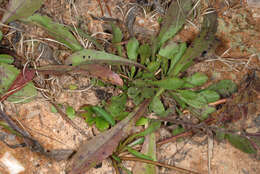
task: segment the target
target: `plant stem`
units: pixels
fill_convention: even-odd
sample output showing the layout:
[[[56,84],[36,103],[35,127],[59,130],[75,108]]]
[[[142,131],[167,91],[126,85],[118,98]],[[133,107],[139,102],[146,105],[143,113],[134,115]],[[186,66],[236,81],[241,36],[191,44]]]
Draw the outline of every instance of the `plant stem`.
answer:
[[[122,157],[124,156],[120,157],[121,160],[130,161],[134,161],[146,163],[159,166],[175,170],[179,172],[186,173],[199,174],[199,173],[185,169],[179,167],[173,166],[167,164],[161,163],[157,161],[148,160],[134,157]]]
[[[163,88],[159,88],[159,89],[154,97],[158,97],[166,90]]]

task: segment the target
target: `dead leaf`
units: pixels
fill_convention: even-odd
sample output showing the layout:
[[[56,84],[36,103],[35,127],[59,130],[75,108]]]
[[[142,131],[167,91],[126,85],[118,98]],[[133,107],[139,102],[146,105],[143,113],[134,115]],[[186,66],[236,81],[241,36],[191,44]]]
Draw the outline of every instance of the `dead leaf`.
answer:
[[[72,158],[67,168],[67,170],[68,174],[82,174],[89,170],[89,169],[108,157],[112,154],[118,145],[119,142],[129,134],[137,119],[139,119],[144,113],[150,102],[149,100],[146,100],[136,108],[133,112],[129,114],[129,116],[120,122],[115,126],[109,130],[105,132],[100,134],[89,141],[84,142],[79,148],[77,152]]]
[[[108,68],[97,64],[81,64],[77,66],[59,65],[50,65],[41,67],[37,69],[40,72],[44,74],[62,75],[65,73],[79,73],[83,75],[90,75],[90,76],[98,78],[104,81],[115,85],[122,86],[123,86],[123,81],[120,77],[119,75],[112,71]]]
[[[24,69],[26,70],[24,72],[20,72],[18,76],[16,78],[13,83],[5,94],[0,98],[0,102],[4,101],[6,99],[11,95],[22,89],[25,85],[33,79],[35,75],[35,70]]]

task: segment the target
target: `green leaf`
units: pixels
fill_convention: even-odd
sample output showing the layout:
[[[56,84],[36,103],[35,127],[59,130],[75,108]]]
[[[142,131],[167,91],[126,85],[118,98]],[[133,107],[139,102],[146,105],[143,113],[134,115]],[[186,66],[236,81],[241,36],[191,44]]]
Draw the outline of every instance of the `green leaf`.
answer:
[[[130,87],[129,89],[128,87],[127,93],[129,97],[129,98],[133,99],[137,97],[141,92],[141,90],[139,88],[135,87]]]
[[[122,56],[123,55],[122,52],[122,46],[118,43],[122,42],[123,36],[123,35],[119,27],[118,28],[115,24],[111,23],[112,29],[112,36],[113,34],[112,42],[113,44],[116,48],[118,52],[118,55]]]
[[[0,86],[0,94],[7,92],[7,91],[14,81],[19,73],[20,73],[20,71],[12,65],[7,64],[3,63],[0,63],[0,71],[1,75]],[[22,89],[8,97],[7,100],[11,102],[18,103],[22,102],[23,103],[31,101],[33,98],[33,97],[37,95],[37,91],[32,82],[28,82],[25,87],[22,88]]]
[[[132,147],[136,145],[143,144],[144,140],[144,137],[141,137],[137,139],[129,144],[127,145],[130,147]]]
[[[128,146],[126,146],[127,151],[133,155],[137,157],[142,159],[153,160],[150,156],[146,155],[135,150]]]
[[[127,96],[124,92],[123,94],[118,96],[114,96],[111,98],[111,102],[107,107],[106,105],[106,109],[114,118],[116,117],[122,112],[125,110],[125,106],[127,101]]]
[[[189,11],[191,10],[192,6],[192,0],[183,0],[179,1],[172,1],[172,2],[169,7],[165,16],[167,17],[163,20],[162,26],[160,30],[160,32],[157,38],[154,40],[153,45],[153,56],[154,58],[155,54],[160,47],[169,39],[173,37],[183,26],[186,20],[186,17]]]
[[[237,85],[230,80],[222,80],[218,82],[218,83],[210,85],[207,89],[210,90],[212,90],[216,92],[222,96],[223,97],[228,97],[233,93],[237,91]]]
[[[168,71],[168,75],[171,76],[172,76],[173,72],[173,70],[178,62],[179,62],[181,58],[185,52],[187,48],[187,46],[185,42],[181,43],[179,46],[179,50],[177,54],[175,55],[174,56],[171,61],[170,67]]]
[[[28,22],[31,22],[45,29],[48,33],[50,35],[56,40],[62,43],[73,51],[78,51],[83,49],[79,42],[77,41],[68,28],[64,25],[58,23],[54,23],[50,18],[46,16],[42,16],[38,14],[34,14],[36,15],[31,16],[28,18],[27,19]]]
[[[50,109],[52,113],[57,113],[58,112],[56,108],[55,108],[52,104]]]
[[[2,94],[7,91],[9,87],[10,87],[12,83],[16,78],[16,77],[19,73],[19,70],[12,65],[9,65],[4,63],[0,63],[1,80],[0,81],[0,94]]]
[[[200,32],[185,52],[177,63],[172,70],[171,75],[172,76],[176,76],[181,72],[185,71],[188,67],[192,65],[193,61],[194,58],[198,57],[205,51],[209,49],[211,45],[213,45],[215,41],[216,43],[215,35],[217,28],[218,23],[217,22],[217,14],[216,12],[212,12],[205,15],[203,20],[202,27]]]
[[[181,133],[185,132],[185,128],[181,127],[183,126],[179,126],[172,131],[173,136],[177,135]]]
[[[11,56],[7,54],[0,54],[0,63],[12,64],[14,62],[14,58]]]
[[[70,56],[65,60],[65,64],[67,65],[71,65],[75,66],[84,64],[95,63],[106,63],[111,64],[136,66],[142,68],[146,69],[144,66],[134,61],[112,54],[107,53],[103,51],[99,51],[88,49],[84,49],[76,52]]]
[[[149,63],[147,67],[147,68],[150,72],[154,72],[158,70],[161,64],[161,60],[157,60],[159,61],[154,61]]]
[[[210,106],[206,105],[202,108],[202,109],[200,117],[201,120],[204,120],[208,118],[210,114],[216,111],[215,107]]]
[[[207,103],[211,103],[216,101],[220,99],[220,97],[218,93],[212,90],[204,90],[200,92],[199,95],[205,98],[207,102]]]
[[[180,100],[184,101],[186,104],[192,106],[192,107],[200,109],[207,104],[207,102],[205,98],[204,97],[200,97],[196,92],[189,90],[178,90],[178,93],[176,93]]]
[[[134,134],[131,138],[143,137],[149,134],[150,134],[160,128],[161,124],[161,122],[159,121],[152,121],[148,128],[141,132]]]
[[[128,58],[131,60],[137,61],[136,60],[138,55],[138,51],[139,43],[137,39],[135,38],[131,38],[127,44],[126,46]]]
[[[256,152],[256,148],[255,150],[254,148],[248,139],[244,137],[234,134],[226,134],[225,137],[230,143],[233,146],[246,153],[253,154],[257,153]]]
[[[78,86],[74,84],[70,84],[69,87],[70,90],[75,90],[79,87]]]
[[[86,114],[85,117],[85,121],[88,125],[89,126],[93,126],[91,125],[95,124],[96,120],[96,118],[89,114]]]
[[[115,119],[119,121],[123,120],[125,118],[129,115],[129,112],[122,112],[118,114]]]
[[[0,31],[0,42],[2,40],[3,36],[3,34],[1,30]]]
[[[74,119],[76,115],[75,116],[75,111],[73,107],[69,106],[66,108],[66,112],[67,116],[71,119]]]
[[[156,90],[152,88],[148,87],[145,87],[141,89],[141,93],[144,98],[152,98],[155,94]]]
[[[95,124],[99,131],[103,132],[104,131],[108,129],[109,127],[109,122],[108,122],[102,118],[100,117],[95,117]]]
[[[162,80],[149,82],[150,84],[166,89],[171,90],[175,90],[183,87],[183,86],[185,82],[185,81],[176,77],[171,77],[173,78],[167,78]]]
[[[139,55],[140,53],[141,60],[141,64],[143,64],[143,65],[148,63],[149,61],[149,59],[151,55],[151,49],[149,45],[148,44],[144,44],[140,46],[138,50]]]
[[[99,116],[100,116],[105,120],[111,124],[113,126],[115,125],[115,121],[113,117],[103,109],[102,108],[97,106],[93,106],[92,109],[95,113],[96,114]]]
[[[95,45],[97,49],[102,50],[103,52],[104,48],[101,44],[98,43],[97,39],[91,36],[86,32],[83,30],[79,28],[77,28],[70,26],[66,26],[67,28],[75,33],[77,33],[82,39],[86,39]]]
[[[159,115],[165,112],[164,106],[159,97],[155,96],[149,106],[150,111],[155,113]]]
[[[8,9],[6,10],[4,15],[2,19],[2,23],[9,23],[15,20],[24,19],[30,16],[36,11],[40,8],[43,3],[43,0],[10,0],[9,3]]]
[[[184,132],[185,132],[185,128],[179,125],[178,126],[178,127],[174,129],[173,128],[172,135],[175,136]],[[181,141],[184,139],[182,138],[178,138],[177,141]]]
[[[142,117],[138,120],[137,119],[136,126],[142,126],[148,123],[149,119],[148,121],[148,118]]]
[[[207,75],[200,73],[196,73],[192,75],[192,76],[184,78],[183,79],[185,82],[184,87],[187,88],[193,88],[199,86],[200,86],[206,83],[208,79]]]
[[[159,53],[159,55],[163,57],[168,59],[172,59],[177,52],[178,54],[179,49],[179,45],[176,43],[174,42],[170,44],[165,46],[166,47],[161,47]]]

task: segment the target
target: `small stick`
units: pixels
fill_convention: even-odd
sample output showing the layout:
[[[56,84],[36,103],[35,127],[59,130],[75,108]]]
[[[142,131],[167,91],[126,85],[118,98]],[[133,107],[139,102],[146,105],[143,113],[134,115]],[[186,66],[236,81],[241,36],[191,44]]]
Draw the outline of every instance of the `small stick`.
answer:
[[[191,131],[187,132],[185,132],[172,137],[166,139],[158,142],[155,144],[158,146],[160,146],[167,143],[175,141],[179,138],[193,135],[193,132]]]
[[[182,168],[174,166],[169,165],[167,164],[161,163],[157,161],[155,161],[144,159],[133,157],[126,157],[123,156],[119,157],[121,160],[130,161],[134,161],[146,163],[155,165],[171,169],[176,170],[176,171],[184,173],[199,174],[199,173],[192,171]]]
[[[209,106],[214,106],[228,102],[227,101],[227,99],[222,99],[220,100],[219,100],[215,102],[209,103]]]

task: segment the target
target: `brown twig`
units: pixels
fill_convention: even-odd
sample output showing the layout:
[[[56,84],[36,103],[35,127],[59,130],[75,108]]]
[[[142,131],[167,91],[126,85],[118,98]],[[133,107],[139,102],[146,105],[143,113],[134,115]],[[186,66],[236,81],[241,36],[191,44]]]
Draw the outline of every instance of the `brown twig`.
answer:
[[[167,143],[175,141],[179,138],[185,137],[193,135],[193,132],[191,131],[187,132],[185,132],[172,137],[166,139],[158,142],[155,144],[158,146],[160,146]]]
[[[107,0],[104,0],[105,4],[105,5],[110,16],[111,18],[112,16],[112,14],[110,9],[107,3]]]
[[[209,106],[214,106],[228,102],[227,101],[227,99],[223,99],[216,101],[217,102],[209,103]]]
[[[97,0],[98,4],[100,7],[101,11],[101,15],[104,16],[104,13],[101,2],[99,1],[101,0]]]
[[[167,164],[161,163],[157,161],[155,161],[144,159],[133,157],[126,157],[122,156],[118,158],[122,159],[120,160],[130,161],[134,161],[146,163],[155,165],[167,168],[180,172],[184,173],[199,174],[199,173],[192,171],[182,168],[174,166],[169,165]]]

